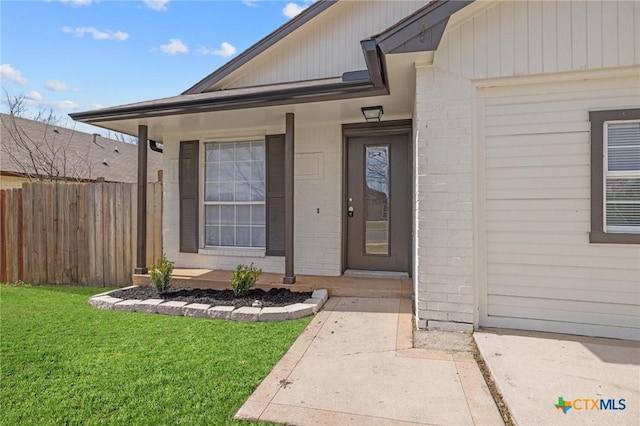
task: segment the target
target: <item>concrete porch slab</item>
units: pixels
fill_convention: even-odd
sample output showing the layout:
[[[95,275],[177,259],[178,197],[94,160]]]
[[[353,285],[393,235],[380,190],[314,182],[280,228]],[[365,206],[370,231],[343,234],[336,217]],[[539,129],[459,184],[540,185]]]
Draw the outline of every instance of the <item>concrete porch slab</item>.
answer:
[[[640,425],[640,342],[545,333],[508,330],[483,330],[474,334],[477,345],[516,424],[520,426],[558,425]],[[565,401],[611,399],[616,400],[616,407],[620,408],[619,399],[625,399],[626,408],[622,410],[587,409],[592,404],[580,402],[566,413],[555,407],[560,397]]]
[[[335,277],[304,275],[297,275],[297,282],[291,285],[282,284],[282,274],[263,273],[258,280],[256,287],[265,290],[273,288],[288,288],[294,291],[313,291],[317,289],[326,289],[329,296],[397,298],[406,298],[410,299],[413,295],[413,283],[411,278],[393,273],[388,276],[339,276]],[[174,268],[173,273],[174,287],[200,288],[227,289],[233,274],[233,271],[202,269]],[[149,285],[149,275],[133,274],[133,281],[135,285]]]
[[[237,413],[236,418],[300,425],[335,424],[378,425],[445,425],[500,425],[502,420],[479,370],[472,357],[456,357],[454,351],[441,358],[424,356],[430,354],[429,349],[412,349],[411,302],[403,299],[349,298],[331,298],[271,372]]]

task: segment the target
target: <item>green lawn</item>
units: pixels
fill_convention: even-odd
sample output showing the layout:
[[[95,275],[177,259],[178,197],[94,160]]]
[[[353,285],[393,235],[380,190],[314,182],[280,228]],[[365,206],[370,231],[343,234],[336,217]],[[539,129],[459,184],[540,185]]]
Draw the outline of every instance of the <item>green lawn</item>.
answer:
[[[19,286],[0,285],[0,365],[1,371],[0,394],[0,423],[8,425],[39,424],[65,424],[170,425],[179,424],[202,425],[236,424],[231,417],[271,369],[311,319],[274,323],[246,323],[99,310],[88,307],[87,298],[105,289],[53,286]]]

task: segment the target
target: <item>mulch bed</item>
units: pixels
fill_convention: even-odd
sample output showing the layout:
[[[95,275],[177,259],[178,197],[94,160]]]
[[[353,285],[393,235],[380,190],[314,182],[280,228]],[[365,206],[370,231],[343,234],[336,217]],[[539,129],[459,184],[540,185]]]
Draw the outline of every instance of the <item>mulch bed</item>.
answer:
[[[261,302],[263,307],[278,307],[298,303],[302,303],[307,299],[311,297],[312,292],[293,292],[288,289],[282,288],[273,289],[266,291],[259,289],[251,289],[244,298],[235,298],[232,290],[195,289],[183,288],[179,288],[171,289],[166,292],[160,293],[154,288],[147,285],[126,289],[118,290],[111,293],[110,296],[126,300],[133,299],[163,299],[166,301],[181,301],[191,303],[198,303],[207,304],[215,306],[229,306],[240,307],[251,306],[257,300]]]

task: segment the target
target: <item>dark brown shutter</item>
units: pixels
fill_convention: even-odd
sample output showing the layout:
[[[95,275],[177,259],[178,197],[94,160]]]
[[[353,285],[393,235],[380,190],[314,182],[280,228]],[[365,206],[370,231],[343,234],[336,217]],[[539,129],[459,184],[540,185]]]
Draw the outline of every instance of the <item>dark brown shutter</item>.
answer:
[[[266,138],[266,153],[267,157],[266,166],[267,173],[266,214],[267,225],[266,236],[266,254],[274,256],[284,256],[284,210],[285,206],[284,201],[284,157],[285,135],[268,135]]]
[[[197,253],[199,246],[199,155],[199,141],[180,141],[179,166],[179,188],[180,210],[180,252]]]

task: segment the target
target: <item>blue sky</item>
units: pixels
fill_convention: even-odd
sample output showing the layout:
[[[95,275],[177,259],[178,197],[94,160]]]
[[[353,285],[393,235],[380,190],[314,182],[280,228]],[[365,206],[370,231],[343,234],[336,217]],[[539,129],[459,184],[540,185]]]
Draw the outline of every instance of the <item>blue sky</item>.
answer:
[[[207,1],[167,0],[44,0],[38,1],[0,0],[0,73],[2,88],[12,96],[24,95],[32,112],[40,108],[52,108],[56,114],[65,116],[71,112],[177,95],[243,51],[294,16],[312,2],[307,0],[288,1],[250,0]],[[2,111],[7,112],[3,93]]]

